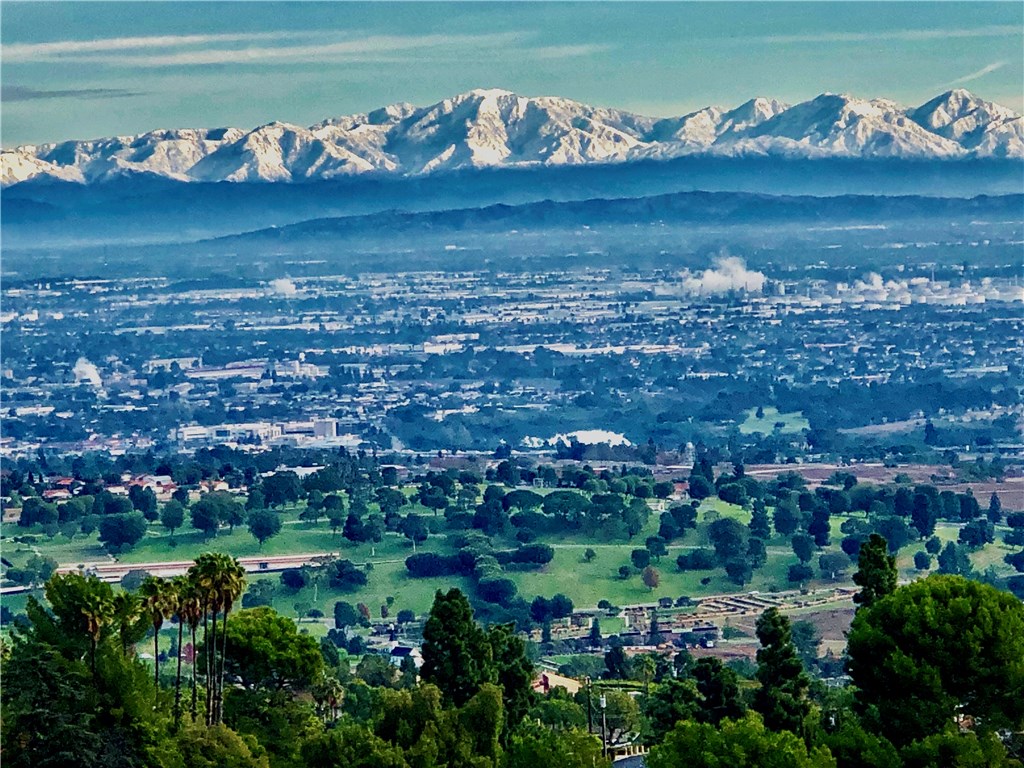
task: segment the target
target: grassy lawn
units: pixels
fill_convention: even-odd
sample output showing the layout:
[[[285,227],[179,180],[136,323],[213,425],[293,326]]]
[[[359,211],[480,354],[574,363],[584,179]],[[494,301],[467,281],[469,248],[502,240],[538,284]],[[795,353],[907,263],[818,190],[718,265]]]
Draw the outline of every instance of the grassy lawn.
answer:
[[[768,435],[773,434],[776,423],[782,423],[781,432],[785,434],[792,433],[797,433],[809,428],[809,423],[801,412],[781,413],[774,407],[765,407],[761,419],[756,416],[757,408],[752,408],[747,411],[746,419],[739,425],[739,429],[742,434],[762,433]]]
[[[347,594],[322,585],[314,602],[312,586],[295,592],[282,587],[277,573],[249,577],[253,580],[270,580],[275,586],[274,608],[286,615],[296,617],[298,607],[320,609],[327,621],[303,621],[302,628],[317,636],[326,633],[336,600],[366,603],[375,619],[389,596],[395,598],[389,615],[408,608],[421,615],[430,609],[435,591],[455,587],[471,592],[473,582],[463,577],[411,579],[403,562],[414,551],[410,542],[399,534],[389,533],[380,544],[353,544],[331,531],[323,517],[317,525],[299,520],[300,504],[282,510],[283,530],[261,548],[244,525],[209,538],[187,525],[172,538],[159,524],[151,524],[143,540],[133,549],[117,558],[124,564],[190,560],[207,551],[225,552],[238,557],[249,557],[332,552],[361,565],[371,564],[366,588]],[[788,567],[797,562],[787,538],[776,536],[767,541],[768,564],[754,573],[752,582],[741,587],[728,580],[723,569],[697,572],[679,572],[675,557],[693,547],[708,546],[707,528],[714,520],[729,517],[745,525],[750,522],[751,512],[713,497],[700,503],[697,527],[669,547],[668,555],[653,564],[662,580],[653,591],[644,586],[635,569],[627,580],[619,577],[618,568],[630,564],[630,551],[644,546],[645,539],[658,533],[660,512],[673,502],[650,500],[651,514],[643,529],[630,541],[596,541],[582,533],[542,537],[539,541],[554,547],[554,559],[539,571],[508,571],[525,600],[564,592],[578,608],[591,608],[604,598],[617,605],[653,602],[659,598],[773,590],[794,588],[786,579]],[[60,534],[52,539],[37,534],[35,544],[23,544],[4,539],[4,556],[20,567],[36,552],[53,558],[63,565],[109,560],[95,533],[70,540]],[[1012,571],[1001,559],[1012,549],[998,542],[970,555],[979,572],[993,565],[1001,575]],[[743,427],[748,432],[784,419],[788,426],[784,431],[796,431],[806,424],[799,414],[780,414],[768,408],[760,421],[751,410]],[[913,567],[913,554],[923,547],[923,542],[913,542],[902,550],[897,562],[904,579],[926,575]],[[432,534],[417,551],[451,552],[447,534]],[[832,545],[823,551],[838,551],[846,515],[832,516]],[[935,532],[943,542],[956,540],[960,527],[940,522]],[[25,595],[6,597],[5,602],[15,614],[24,610]],[[416,505],[402,510],[420,512],[428,521],[444,522],[433,511]],[[601,619],[604,634],[621,631],[621,620]],[[494,538],[496,548],[513,548],[518,542],[508,536]],[[814,580],[809,588],[851,583]],[[585,562],[584,553],[589,547],[596,553],[591,562]],[[4,534],[25,533],[24,529],[7,528]],[[817,552],[810,564],[817,574]]]

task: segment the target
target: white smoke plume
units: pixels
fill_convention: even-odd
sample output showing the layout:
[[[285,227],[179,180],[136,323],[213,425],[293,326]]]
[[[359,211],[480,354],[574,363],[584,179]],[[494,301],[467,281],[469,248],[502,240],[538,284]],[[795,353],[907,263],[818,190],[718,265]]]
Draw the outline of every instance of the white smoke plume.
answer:
[[[102,381],[99,372],[96,366],[83,357],[79,357],[73,369],[73,373],[75,377],[76,384],[86,383],[94,387],[101,387]]]
[[[683,290],[689,293],[704,295],[713,295],[726,293],[732,290],[738,290],[756,293],[762,292],[766,278],[762,272],[748,270],[743,259],[722,254],[714,259],[712,268],[693,274],[688,272],[683,275]]]
[[[269,285],[272,292],[277,295],[289,297],[297,295],[297,288],[295,284],[292,280],[285,278],[279,278],[271,281]]]

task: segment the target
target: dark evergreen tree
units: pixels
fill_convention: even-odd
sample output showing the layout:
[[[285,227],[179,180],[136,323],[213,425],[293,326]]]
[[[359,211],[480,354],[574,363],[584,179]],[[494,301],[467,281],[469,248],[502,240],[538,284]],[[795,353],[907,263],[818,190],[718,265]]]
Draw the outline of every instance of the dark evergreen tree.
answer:
[[[477,693],[483,683],[490,681],[492,650],[486,636],[474,620],[472,609],[465,595],[458,588],[452,588],[447,594],[437,591],[429,617],[424,626],[423,634],[421,678],[437,686],[446,702],[462,706]]]
[[[820,505],[815,507],[812,511],[811,519],[808,528],[808,532],[813,538],[815,544],[819,547],[829,546],[831,528],[830,521],[830,514],[827,507]]]
[[[771,528],[769,516],[766,507],[762,501],[759,499],[754,501],[752,516],[751,520],[748,526],[751,536],[764,540],[771,538]]]
[[[761,684],[754,697],[754,707],[762,716],[767,727],[772,730],[788,730],[802,735],[812,707],[807,695],[810,682],[792,638],[791,626],[788,618],[775,608],[770,608],[762,614],[757,623],[756,630],[761,646],[757,653],[757,679]]]
[[[873,603],[891,593],[896,589],[898,579],[894,557],[889,554],[887,541],[879,534],[871,534],[868,540],[861,544],[858,559],[858,570],[853,577],[853,582],[862,588],[854,597],[854,602],[863,607],[870,607]]]

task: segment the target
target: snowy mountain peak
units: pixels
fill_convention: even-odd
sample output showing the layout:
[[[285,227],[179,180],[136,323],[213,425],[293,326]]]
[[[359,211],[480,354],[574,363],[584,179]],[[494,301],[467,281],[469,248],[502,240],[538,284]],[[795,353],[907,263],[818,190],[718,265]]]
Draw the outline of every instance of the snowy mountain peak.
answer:
[[[413,175],[468,168],[629,162],[644,159],[668,159],[687,155],[954,159],[966,157],[1024,158],[1024,122],[1020,115],[962,89],[948,91],[916,108],[906,109],[888,99],[864,99],[846,94],[825,93],[793,106],[768,98],[754,98],[732,109],[710,106],[682,116],[658,119],[554,96],[524,97],[500,88],[474,89],[424,107],[399,102],[370,112],[327,119],[308,128],[276,120],[248,131],[235,128],[159,130],[138,135],[20,147],[3,153],[0,162],[4,187],[38,177],[68,182],[89,183],[142,172],[180,181],[303,181],[366,173]]]

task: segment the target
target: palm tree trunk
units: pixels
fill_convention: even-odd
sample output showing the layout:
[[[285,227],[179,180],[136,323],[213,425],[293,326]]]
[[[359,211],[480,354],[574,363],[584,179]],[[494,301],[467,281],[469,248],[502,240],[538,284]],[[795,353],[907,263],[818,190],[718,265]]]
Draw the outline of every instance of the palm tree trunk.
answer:
[[[226,604],[225,606],[222,628],[222,640],[220,658],[220,667],[216,706],[215,711],[216,719],[216,723],[221,723],[223,719],[223,709],[224,687],[226,656],[227,634],[226,628],[230,609]]]
[[[91,639],[91,670],[94,679],[96,676],[96,663],[97,641],[94,635]]]
[[[203,628],[205,672],[204,680],[205,688],[205,701],[204,716],[206,724],[209,725],[209,699],[210,695],[209,688],[210,667],[209,640],[209,621],[208,608],[204,602],[203,613]]]
[[[208,670],[207,681],[207,726],[215,723],[214,716],[215,696],[217,681],[217,662],[216,658],[217,644],[217,610],[215,606],[212,611],[211,630],[211,638],[210,643],[206,645]]]
[[[182,661],[183,647],[182,649],[183,631],[183,626],[184,622],[179,614],[179,624],[176,671],[175,690],[174,719],[174,727],[176,731],[180,727],[181,713],[181,681]]]
[[[191,684],[191,715],[194,724],[197,717],[197,667],[195,655],[196,647],[196,633],[197,625],[190,625],[191,637],[193,652]]]
[[[155,687],[159,689],[159,651],[158,647],[159,633],[159,627],[154,623],[154,677]]]

